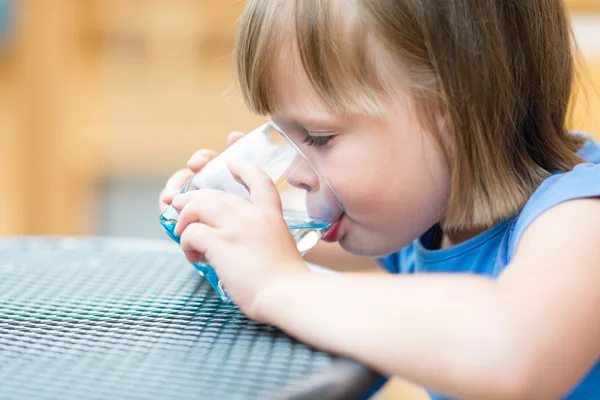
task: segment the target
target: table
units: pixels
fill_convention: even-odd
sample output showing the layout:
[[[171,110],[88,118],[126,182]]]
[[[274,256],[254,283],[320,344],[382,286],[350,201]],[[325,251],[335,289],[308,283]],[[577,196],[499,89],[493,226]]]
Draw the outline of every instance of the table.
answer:
[[[379,375],[359,364],[306,346],[274,328],[252,322],[243,316],[234,305],[222,303],[209,285],[183,257],[178,246],[170,242],[103,238],[0,238],[0,398],[17,399],[151,399],[298,399],[311,398],[348,399],[369,391],[379,380]]]

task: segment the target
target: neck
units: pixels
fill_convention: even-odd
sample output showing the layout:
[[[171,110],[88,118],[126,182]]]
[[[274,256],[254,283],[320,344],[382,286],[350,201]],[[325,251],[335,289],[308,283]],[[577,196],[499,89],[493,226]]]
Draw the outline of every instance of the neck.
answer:
[[[448,233],[444,231],[439,246],[440,249],[447,249],[457,245],[470,239],[476,236],[485,231],[485,229],[476,229],[474,230]]]

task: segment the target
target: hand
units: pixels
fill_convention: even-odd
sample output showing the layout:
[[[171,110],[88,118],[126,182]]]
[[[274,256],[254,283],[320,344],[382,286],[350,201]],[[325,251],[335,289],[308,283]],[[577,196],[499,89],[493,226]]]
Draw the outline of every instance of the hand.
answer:
[[[161,214],[170,205],[174,197],[181,192],[182,188],[192,176],[200,171],[212,159],[218,154],[213,150],[203,149],[194,153],[187,163],[187,168],[180,169],[169,178],[164,188],[159,195],[159,207]],[[241,132],[232,132],[228,135],[227,142],[228,146],[230,146],[245,135]]]
[[[260,304],[266,290],[275,286],[283,279],[294,278],[309,271],[298,251],[294,240],[283,218],[280,197],[271,179],[257,166],[246,164],[230,164],[229,168],[234,177],[248,188],[251,194],[252,203],[239,196],[221,191],[205,189],[197,190],[176,196],[173,201],[173,206],[181,211],[175,230],[181,237],[181,246],[188,260],[192,263],[206,261],[215,269],[232,299],[249,318],[264,321],[266,304]]]

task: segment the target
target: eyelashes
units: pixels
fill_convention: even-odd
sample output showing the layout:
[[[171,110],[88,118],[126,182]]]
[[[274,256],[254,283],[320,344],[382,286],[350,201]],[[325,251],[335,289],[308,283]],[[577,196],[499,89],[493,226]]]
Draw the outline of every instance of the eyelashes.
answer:
[[[318,148],[327,146],[330,142],[333,137],[331,136],[317,136],[307,135],[307,136],[303,141],[303,143],[308,145],[309,146],[317,147]]]

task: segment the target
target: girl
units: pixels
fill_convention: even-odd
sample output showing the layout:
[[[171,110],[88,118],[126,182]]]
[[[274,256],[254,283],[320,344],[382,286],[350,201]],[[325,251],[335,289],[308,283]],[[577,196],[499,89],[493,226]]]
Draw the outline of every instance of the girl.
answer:
[[[161,201],[182,210],[176,230],[190,263],[205,257],[215,268],[237,305],[251,318],[274,325],[310,344],[362,361],[387,374],[399,375],[431,389],[433,398],[600,398],[600,165],[600,148],[588,136],[567,133],[565,125],[573,78],[572,36],[562,0],[249,0],[241,19],[236,53],[239,82],[250,110],[269,116],[295,140],[335,189],[347,210],[331,236],[346,252],[377,259],[393,275],[313,274],[306,268],[285,225],[274,186],[257,167],[232,164],[229,169],[251,189],[252,203],[221,192],[197,191],[174,197],[166,192]],[[194,160],[189,164],[196,171],[205,160]],[[181,180],[186,172],[175,175],[168,187]],[[197,156],[212,157],[206,150]]]

